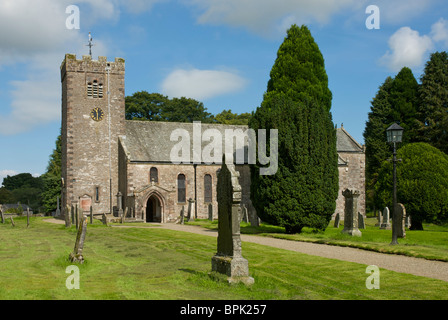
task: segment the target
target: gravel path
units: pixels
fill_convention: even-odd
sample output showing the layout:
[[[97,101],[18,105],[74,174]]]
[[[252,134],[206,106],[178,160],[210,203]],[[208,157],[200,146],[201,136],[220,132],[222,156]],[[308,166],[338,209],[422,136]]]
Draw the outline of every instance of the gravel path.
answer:
[[[353,248],[303,242],[248,235],[241,235],[242,242],[249,242],[307,254],[316,256],[347,261],[368,265],[375,265],[382,268],[398,272],[405,273],[437,279],[445,281],[448,281],[448,262],[432,261],[423,259],[391,254],[385,254]],[[217,232],[214,230],[208,230],[200,227],[174,224],[163,224],[159,226],[167,229],[195,233],[217,237]]]
[[[442,280],[448,282],[448,262],[434,261],[400,255],[389,254],[385,254],[353,248],[303,242],[248,235],[241,235],[241,241],[248,242],[303,253],[311,255],[369,265],[374,265],[384,269]],[[155,228],[162,228],[217,237],[217,231],[201,228],[203,227],[174,224],[159,224]],[[46,222],[59,223],[64,223],[63,221],[55,219],[47,219]],[[116,226],[113,227],[135,227],[133,226]],[[137,227],[148,228],[149,226],[142,226],[136,226]]]

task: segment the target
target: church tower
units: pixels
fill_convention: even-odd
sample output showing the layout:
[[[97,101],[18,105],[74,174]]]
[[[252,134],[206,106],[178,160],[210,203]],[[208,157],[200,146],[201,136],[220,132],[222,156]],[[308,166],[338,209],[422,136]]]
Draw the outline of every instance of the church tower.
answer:
[[[62,208],[76,204],[87,214],[93,206],[94,213],[110,213],[116,205],[118,189],[118,137],[125,134],[125,60],[117,57],[114,62],[109,62],[106,57],[99,57],[97,61],[90,56],[83,56],[82,60],[77,60],[75,55],[67,54],[61,66],[62,98],[62,130],[61,134],[62,142]]]

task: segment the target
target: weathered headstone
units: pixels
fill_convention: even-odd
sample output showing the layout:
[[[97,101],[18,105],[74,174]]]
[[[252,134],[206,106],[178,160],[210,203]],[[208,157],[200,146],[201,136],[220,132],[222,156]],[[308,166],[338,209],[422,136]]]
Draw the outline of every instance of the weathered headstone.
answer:
[[[359,212],[358,213],[358,228],[361,229],[365,229],[365,220],[363,215]]]
[[[190,221],[194,221],[195,219],[195,210],[194,206],[195,200],[194,200],[191,198],[189,198],[188,201],[188,209],[187,218],[187,222]]]
[[[208,208],[208,219],[209,221],[213,221],[213,207],[212,203],[209,203]]]
[[[248,211],[247,207],[244,204],[242,207],[242,212],[241,221],[246,222],[246,223],[249,222]]]
[[[397,203],[395,207],[394,216],[398,219],[399,223],[395,224],[398,226],[397,235],[397,237],[401,238],[405,238],[406,236],[405,227],[406,215],[406,211],[404,205],[400,203]]]
[[[68,204],[65,209],[65,226],[68,227],[66,228],[71,227],[71,208]]]
[[[123,213],[122,202],[122,196],[121,192],[118,192],[117,197],[118,214],[118,217],[122,218],[124,211]]]
[[[15,224],[12,216],[10,217],[11,223],[11,224],[14,228],[15,226]]]
[[[251,225],[251,226],[255,227],[259,227],[260,225],[260,220],[258,216],[257,215],[256,211],[251,204],[248,209],[249,217]]]
[[[4,224],[4,220],[3,209],[1,205],[0,207],[0,213],[1,219],[1,223]]]
[[[352,236],[361,236],[362,234],[358,227],[358,199],[360,195],[360,192],[356,190],[352,190],[346,189],[342,193],[345,199],[344,223],[344,229],[341,231]]]
[[[184,220],[185,216],[184,218],[185,214],[184,207],[183,205],[181,210],[180,217],[180,224],[184,225],[182,224],[184,224]]]
[[[240,221],[241,209],[240,205],[242,193],[238,179],[239,175],[233,164],[226,164],[224,158],[219,172],[217,182],[218,216],[218,228],[217,251],[216,255],[212,259],[212,271],[227,275],[227,279],[229,283],[242,282],[246,284],[252,284],[255,280],[249,274],[248,261],[242,255],[240,232]]]
[[[340,220],[340,214],[338,213],[336,213],[335,217],[334,228],[339,228]]]
[[[78,229],[77,236],[75,244],[74,250],[71,254],[70,252],[69,258],[72,263],[78,263],[82,264],[84,262],[84,258],[82,254],[87,228],[87,218],[83,218],[81,222],[80,220],[80,224]]]
[[[126,207],[124,211],[122,219],[122,223],[124,223],[125,222],[128,211],[128,207]]]
[[[383,216],[380,210],[378,212],[378,218],[377,216],[378,221],[375,225],[375,226],[380,227],[382,225],[383,217]]]
[[[59,202],[59,195],[57,198],[57,208],[56,210],[55,217],[59,217],[61,214],[61,212]]]
[[[382,223],[380,227],[380,229],[384,229],[389,230],[391,229],[390,218],[390,212],[388,207],[385,207],[383,211],[383,215],[382,219],[383,219]]]
[[[409,229],[411,226],[411,217],[410,215],[406,215],[406,218],[405,227]]]

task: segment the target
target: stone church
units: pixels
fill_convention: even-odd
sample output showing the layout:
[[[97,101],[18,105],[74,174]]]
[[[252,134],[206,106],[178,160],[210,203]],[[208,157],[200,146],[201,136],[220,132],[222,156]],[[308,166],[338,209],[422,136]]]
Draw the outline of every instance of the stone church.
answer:
[[[116,216],[123,211],[127,213],[126,218],[135,221],[168,223],[178,221],[182,210],[190,212],[192,218],[207,219],[210,211],[217,219],[217,204],[216,189],[217,175],[221,166],[220,162],[207,163],[195,160],[195,150],[191,150],[191,161],[173,164],[172,157],[173,147],[177,142],[173,137],[173,133],[180,129],[195,140],[195,123],[154,122],[147,121],[125,120],[125,60],[120,58],[108,62],[105,56],[92,61],[91,56],[83,56],[80,61],[73,54],[66,54],[61,66],[62,100],[62,208],[78,205],[87,215],[91,206],[94,214],[112,213]],[[337,139],[340,191],[346,188],[353,188],[361,191],[359,206],[361,213],[365,215],[365,181],[364,177],[365,161],[364,147],[358,144],[343,128],[337,129]],[[257,219],[250,198],[250,174],[249,165],[237,164],[236,168],[240,175],[239,181],[243,191],[241,204],[248,209],[249,219]],[[206,130],[215,132],[223,137],[223,144],[227,131],[246,131],[248,126],[240,126],[213,124],[200,124],[200,138]],[[344,207],[343,198],[341,194],[337,200],[336,212],[343,214]],[[232,150],[236,153],[242,148],[247,148],[247,141],[243,147],[236,143]]]

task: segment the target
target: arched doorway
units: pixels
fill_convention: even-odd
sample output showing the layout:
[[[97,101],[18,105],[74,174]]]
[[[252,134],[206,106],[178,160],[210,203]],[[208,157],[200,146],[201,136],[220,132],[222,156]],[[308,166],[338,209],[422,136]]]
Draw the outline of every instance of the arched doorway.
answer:
[[[146,222],[161,222],[162,220],[162,207],[160,201],[157,196],[153,195],[148,198],[146,206]]]

